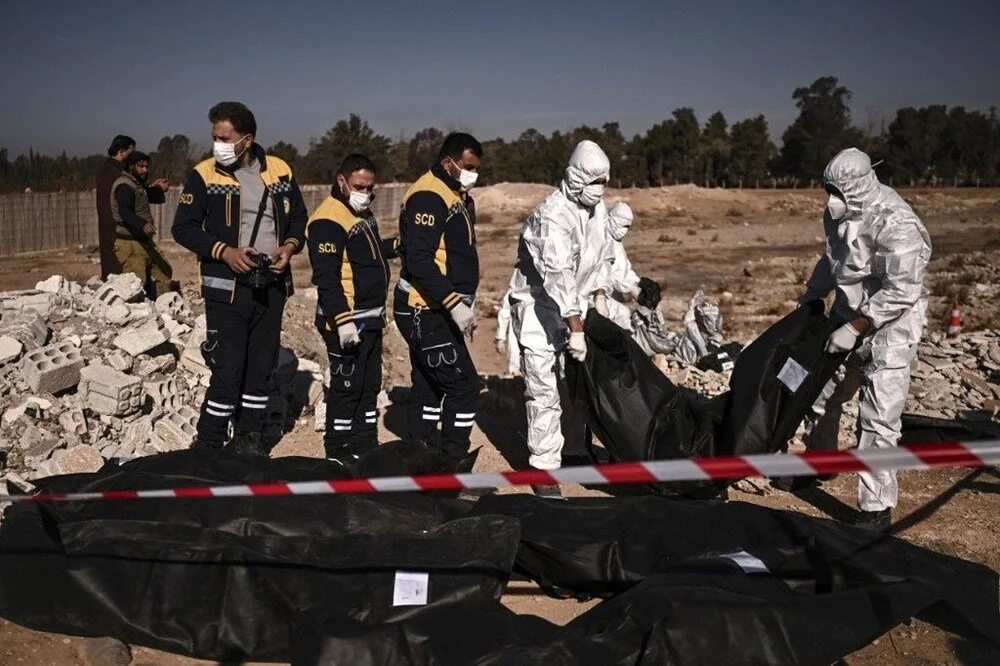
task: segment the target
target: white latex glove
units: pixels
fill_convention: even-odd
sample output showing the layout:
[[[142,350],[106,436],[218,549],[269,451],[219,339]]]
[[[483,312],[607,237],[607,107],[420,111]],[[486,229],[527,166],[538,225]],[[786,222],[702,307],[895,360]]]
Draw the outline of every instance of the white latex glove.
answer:
[[[348,349],[358,345],[361,341],[358,329],[354,321],[338,326],[338,336],[341,349]]]
[[[495,349],[498,355],[503,356],[507,356],[507,343],[506,339],[502,338],[495,340]]]
[[[567,351],[573,359],[579,362],[583,362],[585,360],[587,352],[585,337],[585,333],[581,331],[579,332],[571,332]]]
[[[471,337],[476,327],[475,316],[473,310],[463,302],[461,302],[449,311],[451,316],[464,336]]]
[[[854,348],[857,338],[860,334],[849,321],[837,329],[831,334],[826,343],[826,352],[832,354],[850,351]]]
[[[632,296],[633,300],[637,300],[641,294],[641,290],[638,284],[632,288],[630,295]]]
[[[607,317],[608,313],[607,297],[605,293],[602,291],[596,293],[595,300],[595,308],[600,315]]]

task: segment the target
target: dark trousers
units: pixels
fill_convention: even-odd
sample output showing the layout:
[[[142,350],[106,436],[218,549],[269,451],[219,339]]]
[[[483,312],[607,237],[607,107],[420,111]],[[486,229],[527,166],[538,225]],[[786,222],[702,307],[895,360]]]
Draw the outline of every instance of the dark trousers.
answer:
[[[236,434],[261,432],[267,407],[269,382],[279,346],[282,316],[286,298],[284,284],[278,283],[265,289],[257,290],[238,284],[232,304],[206,300],[207,338],[202,347],[202,354],[211,373],[210,384],[202,407],[198,428],[199,441],[205,444],[221,446],[228,438],[228,423],[234,419]]]
[[[438,310],[419,310],[396,306],[395,321],[409,347],[412,385],[407,414],[410,437],[434,446],[438,425],[441,424],[441,447],[448,453],[463,453],[468,451],[471,431],[475,420],[480,384],[479,377],[463,336],[446,311]]]
[[[359,345],[346,350],[342,349],[336,332],[320,331],[326,344],[330,365],[330,384],[326,398],[327,409],[324,442],[325,455],[329,458],[339,458],[345,454],[361,455],[377,446],[377,397],[381,389],[383,334],[381,329],[360,332],[361,341]]]

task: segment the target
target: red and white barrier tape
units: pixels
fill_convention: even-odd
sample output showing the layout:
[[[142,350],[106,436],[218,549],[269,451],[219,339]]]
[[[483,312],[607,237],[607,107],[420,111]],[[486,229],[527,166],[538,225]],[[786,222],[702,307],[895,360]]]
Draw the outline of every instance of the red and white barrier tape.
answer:
[[[889,449],[835,451],[777,455],[756,455],[668,460],[638,463],[619,463],[591,466],[569,467],[551,471],[535,470],[436,475],[386,477],[362,479],[267,483],[151,490],[119,490],[83,493],[19,495],[0,495],[0,502],[31,502],[40,503],[99,500],[273,496],[328,494],[346,494],[499,488],[512,486],[569,484],[606,485],[717,480],[732,480],[757,476],[770,477],[807,476],[868,471],[919,470],[962,467],[967,468],[1000,465],[1000,439],[965,443],[955,442],[927,444]]]

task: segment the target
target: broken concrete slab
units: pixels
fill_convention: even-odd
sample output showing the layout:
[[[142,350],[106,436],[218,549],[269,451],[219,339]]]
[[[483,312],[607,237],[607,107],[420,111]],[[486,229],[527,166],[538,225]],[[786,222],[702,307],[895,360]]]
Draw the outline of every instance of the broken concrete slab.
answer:
[[[127,302],[137,302],[143,300],[145,296],[143,280],[133,273],[127,273],[123,274],[110,274],[105,281],[104,286],[112,291],[123,300]]]
[[[169,334],[164,327],[161,319],[157,317],[147,321],[141,325],[129,328],[114,339],[112,344],[117,348],[133,356],[138,356],[153,349],[169,340]]]
[[[28,311],[5,315],[0,323],[0,334],[6,335],[19,341],[29,350],[33,350],[45,344],[49,336],[50,330],[44,318],[36,312]]]
[[[38,282],[34,288],[38,291],[52,293],[69,292],[69,282],[63,277],[59,275],[54,275],[46,280]]]
[[[59,451],[55,453],[52,459],[57,469],[57,474],[69,474],[90,473],[98,471],[104,465],[104,459],[95,447],[87,445],[79,445],[72,448]]]
[[[18,340],[8,335],[4,335],[0,337],[0,366],[16,361],[20,358],[25,346]]]

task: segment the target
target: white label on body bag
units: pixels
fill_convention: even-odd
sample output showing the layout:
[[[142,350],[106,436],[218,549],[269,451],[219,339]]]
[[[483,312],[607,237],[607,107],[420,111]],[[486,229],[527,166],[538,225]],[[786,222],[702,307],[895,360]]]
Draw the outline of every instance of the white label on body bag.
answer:
[[[809,371],[789,356],[777,377],[781,383],[793,393],[795,393],[809,375]]]
[[[770,573],[764,562],[755,556],[745,551],[739,551],[734,553],[721,555],[719,557],[730,560],[736,564],[747,574]]]
[[[427,604],[429,577],[428,573],[396,571],[393,595],[393,606],[421,606]]]

